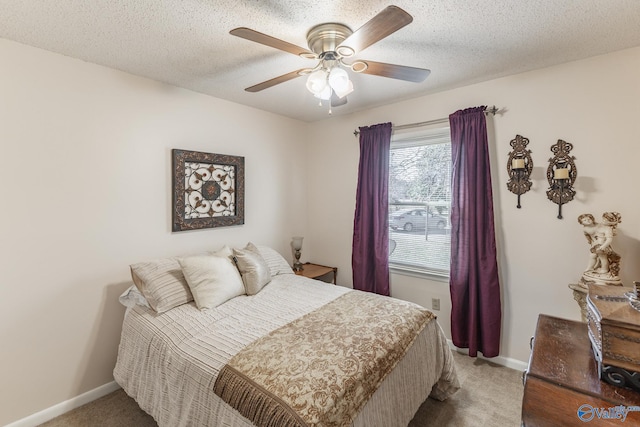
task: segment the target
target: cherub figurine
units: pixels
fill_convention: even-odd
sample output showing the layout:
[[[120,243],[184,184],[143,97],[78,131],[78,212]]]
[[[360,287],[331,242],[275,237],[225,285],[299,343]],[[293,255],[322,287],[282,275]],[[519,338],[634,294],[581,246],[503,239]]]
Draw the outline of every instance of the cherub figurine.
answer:
[[[612,249],[611,244],[616,233],[616,227],[621,221],[621,215],[616,212],[604,212],[601,223],[596,222],[592,214],[583,214],[578,217],[578,222],[582,225],[585,236],[590,246],[590,251],[589,262],[581,280],[586,283],[593,283],[617,285],[622,285],[618,276],[620,268],[620,256]]]

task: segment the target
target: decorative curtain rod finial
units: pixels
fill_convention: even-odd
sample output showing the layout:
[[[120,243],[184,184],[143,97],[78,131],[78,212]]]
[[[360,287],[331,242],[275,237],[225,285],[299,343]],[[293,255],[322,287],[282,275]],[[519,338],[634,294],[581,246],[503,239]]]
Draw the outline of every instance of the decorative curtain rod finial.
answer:
[[[495,114],[500,110],[494,105],[490,107],[488,107],[485,109],[485,113],[496,115]]]

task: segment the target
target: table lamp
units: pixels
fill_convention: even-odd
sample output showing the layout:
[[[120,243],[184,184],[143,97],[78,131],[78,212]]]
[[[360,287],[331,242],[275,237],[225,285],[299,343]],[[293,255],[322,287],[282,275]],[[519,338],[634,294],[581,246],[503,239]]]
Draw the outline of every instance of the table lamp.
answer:
[[[300,262],[301,251],[300,253],[302,247],[303,237],[296,236],[298,237],[292,237],[292,246],[295,251],[295,261],[293,265],[293,270],[295,271],[299,271],[303,270],[303,266]]]

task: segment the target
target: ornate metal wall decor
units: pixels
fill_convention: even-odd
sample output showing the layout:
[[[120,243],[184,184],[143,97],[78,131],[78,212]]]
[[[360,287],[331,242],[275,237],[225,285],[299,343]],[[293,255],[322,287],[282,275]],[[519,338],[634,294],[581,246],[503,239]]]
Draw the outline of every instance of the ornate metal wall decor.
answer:
[[[172,169],[173,177],[173,207],[172,211],[173,223],[172,231],[179,231],[244,224],[244,157],[190,151],[174,149]]]
[[[507,184],[508,190],[517,195],[517,208],[521,208],[520,196],[530,190],[532,183],[530,177],[533,167],[533,162],[531,156],[531,151],[526,148],[529,143],[529,139],[517,134],[515,139],[511,140],[510,144],[513,149],[509,154],[507,166],[508,174],[510,178]]]
[[[546,192],[548,199],[559,206],[557,219],[562,219],[562,205],[567,203],[573,199],[576,193],[573,188],[577,175],[577,169],[574,162],[575,158],[569,154],[574,145],[559,139],[557,143],[551,146],[551,150],[554,155],[549,161],[549,165],[547,171],[547,179],[549,184],[549,188]]]

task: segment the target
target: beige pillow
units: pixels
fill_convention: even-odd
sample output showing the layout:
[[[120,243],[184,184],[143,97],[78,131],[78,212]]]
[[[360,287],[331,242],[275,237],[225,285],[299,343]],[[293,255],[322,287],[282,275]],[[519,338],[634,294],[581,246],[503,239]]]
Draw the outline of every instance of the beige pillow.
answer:
[[[233,264],[233,250],[229,247],[226,245],[217,251],[210,253],[213,255],[221,257],[227,257]]]
[[[235,297],[245,293],[245,289],[240,275],[237,269],[229,258],[225,257],[210,255],[203,255],[178,259],[178,260],[195,301],[197,307],[201,310],[213,308]]]
[[[280,253],[273,249],[269,247],[260,245],[256,245],[258,251],[267,264],[269,268],[271,276],[274,276],[282,274],[294,274],[292,268]]]
[[[176,258],[164,258],[130,265],[133,282],[152,308],[158,313],[162,313],[180,305],[190,302],[193,298],[180,266]]]
[[[249,243],[244,249],[234,249],[233,252],[237,267],[241,274],[245,289],[248,295],[255,295],[267,284],[271,281],[271,275],[268,266],[253,243]]]

